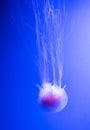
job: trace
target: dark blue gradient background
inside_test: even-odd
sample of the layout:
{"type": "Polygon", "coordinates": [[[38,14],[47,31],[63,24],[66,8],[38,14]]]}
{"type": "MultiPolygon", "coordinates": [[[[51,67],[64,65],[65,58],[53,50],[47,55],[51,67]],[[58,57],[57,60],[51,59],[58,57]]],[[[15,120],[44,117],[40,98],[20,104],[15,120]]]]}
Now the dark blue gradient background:
{"type": "Polygon", "coordinates": [[[64,53],[64,66],[63,79],[62,83],[67,85],[66,90],[68,94],[69,100],[68,105],[61,112],[53,114],[51,113],[46,113],[40,109],[37,103],[38,94],[39,90],[36,86],[36,84],[40,83],[40,80],[37,67],[37,52],[36,43],[35,24],[35,20],[32,6],[31,1],[23,0],[1,0],[0,3],[0,130],[90,130],[90,0],[66,0],[66,5],[67,21],[65,27],[64,53]]]}

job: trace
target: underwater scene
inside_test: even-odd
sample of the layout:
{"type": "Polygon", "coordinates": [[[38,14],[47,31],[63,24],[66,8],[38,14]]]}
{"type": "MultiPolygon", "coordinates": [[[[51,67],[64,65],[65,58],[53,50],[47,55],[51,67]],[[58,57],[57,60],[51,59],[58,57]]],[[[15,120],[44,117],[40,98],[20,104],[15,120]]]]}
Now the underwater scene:
{"type": "Polygon", "coordinates": [[[0,3],[0,68],[0,130],[90,130],[90,65],[90,0],[1,0],[0,3]]]}

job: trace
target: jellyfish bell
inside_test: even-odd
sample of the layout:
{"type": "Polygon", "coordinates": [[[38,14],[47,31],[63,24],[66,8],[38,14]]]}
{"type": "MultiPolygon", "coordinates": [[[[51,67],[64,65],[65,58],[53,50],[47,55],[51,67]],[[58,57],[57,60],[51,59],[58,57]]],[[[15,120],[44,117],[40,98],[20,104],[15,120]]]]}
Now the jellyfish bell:
{"type": "Polygon", "coordinates": [[[64,88],[66,87],[64,87],[62,88],[58,86],[54,85],[53,85],[50,83],[44,83],[42,87],[40,89],[38,101],[41,107],[45,110],[51,112],[58,112],[62,110],[67,104],[68,100],[68,97],[66,92],[64,88]]]}

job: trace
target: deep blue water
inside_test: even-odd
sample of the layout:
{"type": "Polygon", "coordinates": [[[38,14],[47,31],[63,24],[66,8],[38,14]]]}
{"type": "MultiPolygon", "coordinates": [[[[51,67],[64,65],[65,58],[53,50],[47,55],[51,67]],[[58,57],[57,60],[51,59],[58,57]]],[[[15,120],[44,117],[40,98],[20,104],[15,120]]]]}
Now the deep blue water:
{"type": "Polygon", "coordinates": [[[33,9],[32,4],[30,0],[1,0],[0,3],[0,130],[90,130],[90,0],[66,0],[66,5],[67,21],[65,27],[64,53],[64,61],[63,84],[67,84],[66,90],[68,94],[69,99],[68,104],[61,112],[57,113],[47,113],[41,110],[37,102],[39,89],[35,85],[41,82],[40,81],[37,65],[37,55],[36,40],[35,25],[35,21],[33,9]]]}

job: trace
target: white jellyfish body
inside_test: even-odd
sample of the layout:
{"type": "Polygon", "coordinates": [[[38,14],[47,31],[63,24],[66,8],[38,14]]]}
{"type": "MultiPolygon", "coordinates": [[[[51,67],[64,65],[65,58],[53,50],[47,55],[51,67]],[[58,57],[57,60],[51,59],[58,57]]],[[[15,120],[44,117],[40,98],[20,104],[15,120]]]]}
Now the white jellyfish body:
{"type": "Polygon", "coordinates": [[[66,105],[68,101],[68,97],[64,89],[65,88],[63,88],[56,86],[50,84],[52,83],[45,83],[44,82],[43,87],[41,87],[39,95],[39,100],[38,98],[39,103],[42,107],[43,108],[48,111],[54,112],[58,112],[62,110],[66,105]]]}
{"type": "Polygon", "coordinates": [[[47,110],[54,112],[57,112],[61,110],[66,106],[68,99],[68,97],[64,88],[61,87],[62,76],[63,66],[63,34],[64,30],[63,25],[63,16],[60,9],[55,8],[53,3],[52,5],[49,0],[46,0],[46,4],[45,2],[44,5],[40,10],[39,7],[40,3],[36,4],[37,6],[35,11],[36,25],[36,31],[37,43],[39,55],[38,66],[41,78],[41,84],[42,84],[40,88],[39,96],[38,100],[40,105],[47,110]]]}

